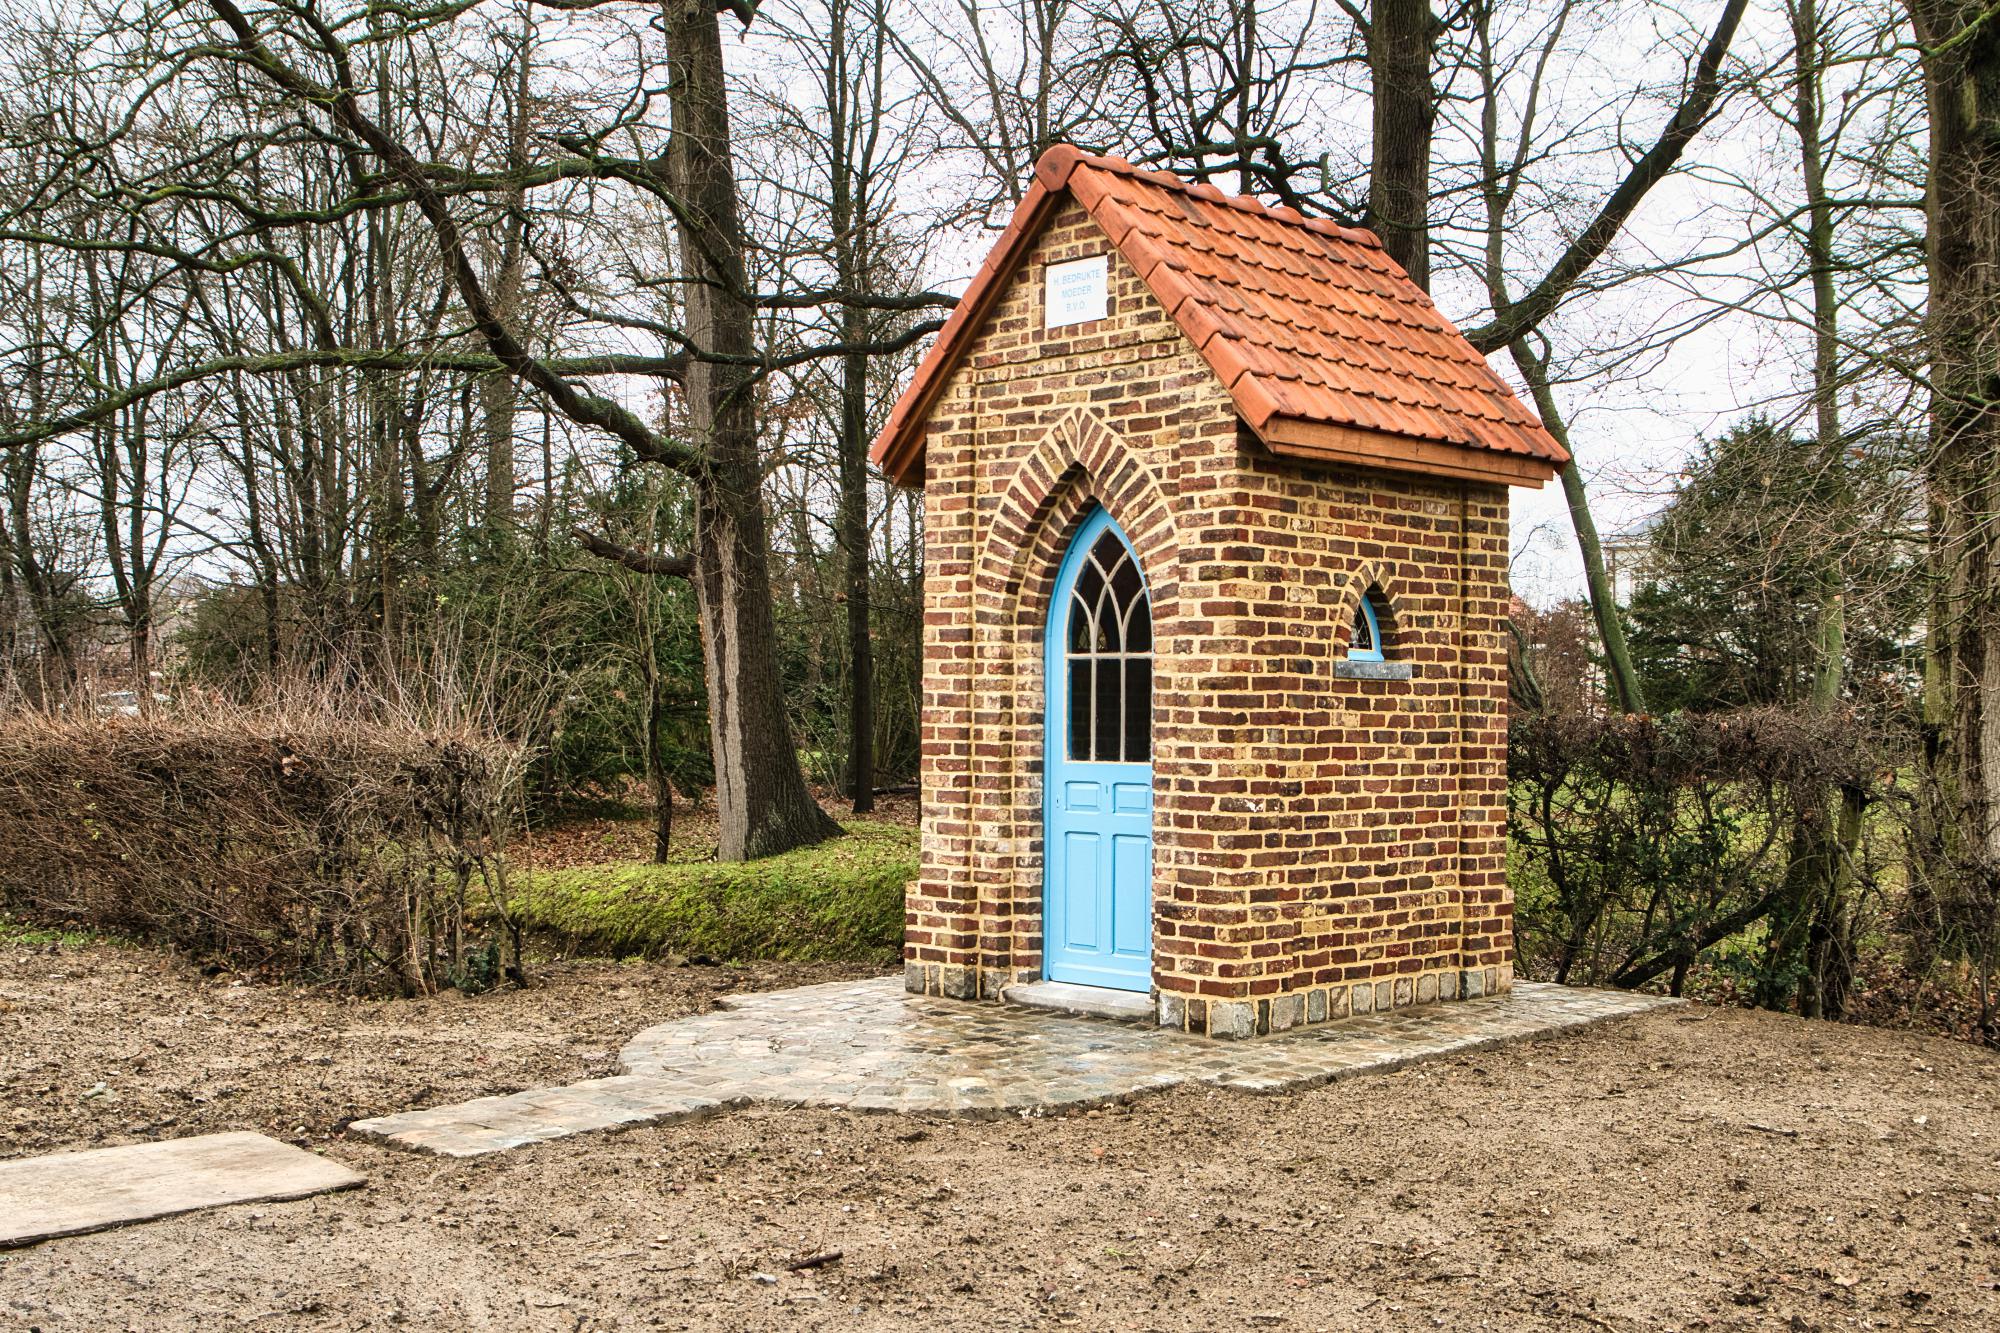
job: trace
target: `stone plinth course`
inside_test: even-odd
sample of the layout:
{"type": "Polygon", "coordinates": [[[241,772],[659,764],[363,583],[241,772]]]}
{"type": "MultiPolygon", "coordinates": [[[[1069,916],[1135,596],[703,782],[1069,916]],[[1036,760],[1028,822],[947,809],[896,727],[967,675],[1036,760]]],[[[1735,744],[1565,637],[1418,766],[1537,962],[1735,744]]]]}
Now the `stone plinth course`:
{"type": "Polygon", "coordinates": [[[1112,1102],[1187,1082],[1255,1093],[1281,1093],[1435,1056],[1554,1033],[1679,1002],[1653,996],[1518,982],[1510,994],[1452,1004],[1385,1011],[1251,1041],[1221,1043],[1158,1027],[1090,1019],[1002,1004],[968,1004],[907,993],[897,977],[727,997],[716,1011],[647,1028],[623,1048],[624,1075],[354,1122],[348,1132],[403,1147],[450,1156],[475,1156],[587,1132],[670,1122],[752,1104],[979,1117],[1056,1112],[1112,1102]]]}
{"type": "Polygon", "coordinates": [[[253,1132],[230,1132],[69,1153],[61,1153],[0,1163],[0,1247],[19,1246],[228,1204],[289,1200],[362,1185],[364,1178],[343,1165],[253,1132]]]}

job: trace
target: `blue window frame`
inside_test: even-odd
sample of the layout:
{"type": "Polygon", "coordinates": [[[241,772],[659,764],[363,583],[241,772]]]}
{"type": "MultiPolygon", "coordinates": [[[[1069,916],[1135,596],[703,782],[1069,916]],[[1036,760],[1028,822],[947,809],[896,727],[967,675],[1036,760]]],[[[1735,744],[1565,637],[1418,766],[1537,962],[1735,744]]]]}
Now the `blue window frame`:
{"type": "Polygon", "coordinates": [[[1359,600],[1354,617],[1347,656],[1348,660],[1380,662],[1385,660],[1379,619],[1375,604],[1376,592],[1370,587],[1359,600]]]}

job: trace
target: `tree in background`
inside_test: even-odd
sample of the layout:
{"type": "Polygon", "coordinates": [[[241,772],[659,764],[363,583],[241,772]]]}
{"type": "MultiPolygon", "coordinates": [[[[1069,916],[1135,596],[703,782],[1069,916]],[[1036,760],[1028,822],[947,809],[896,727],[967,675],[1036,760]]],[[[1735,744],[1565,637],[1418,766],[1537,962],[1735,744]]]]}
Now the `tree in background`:
{"type": "MultiPolygon", "coordinates": [[[[1487,295],[1493,316],[1466,334],[1475,348],[1488,354],[1507,349],[1546,428],[1571,456],[1559,473],[1603,653],[1608,693],[1615,706],[1628,713],[1645,712],[1647,702],[1626,648],[1625,634],[1576,448],[1556,397],[1545,326],[1603,258],[1649,192],[1674,173],[1687,149],[1716,112],[1724,94],[1724,65],[1745,11],[1745,0],[1729,0],[1687,66],[1670,114],[1647,147],[1627,146],[1628,165],[1615,187],[1596,196],[1586,211],[1573,210],[1567,189],[1539,177],[1544,159],[1574,128],[1548,125],[1542,111],[1570,17],[1579,7],[1564,2],[1529,40],[1504,43],[1496,39],[1497,6],[1481,2],[1469,6],[1471,33],[1464,56],[1480,91],[1472,137],[1477,154],[1476,192],[1484,224],[1469,264],[1487,295]],[[1552,205],[1578,212],[1557,253],[1543,262],[1526,291],[1516,290],[1514,241],[1523,210],[1552,205]]],[[[1625,145],[1623,123],[1617,125],[1616,140],[1625,145]]]]}
{"type": "Polygon", "coordinates": [[[1516,598],[1510,612],[1509,677],[1511,706],[1517,714],[1589,715],[1602,712],[1604,703],[1602,658],[1594,651],[1595,636],[1589,603],[1571,597],[1544,611],[1516,598]]]}
{"type": "Polygon", "coordinates": [[[1431,290],[1433,186],[1432,177],[1440,102],[1436,65],[1436,51],[1450,24],[1425,0],[1371,0],[1366,13],[1350,0],[1340,1],[1363,38],[1370,77],[1372,146],[1367,197],[1366,223],[1379,233],[1388,252],[1423,290],[1431,290]]]}
{"type": "MultiPolygon", "coordinates": [[[[907,357],[871,353],[926,315],[954,304],[954,298],[913,285],[925,251],[922,230],[900,217],[905,179],[928,166],[932,155],[917,128],[923,97],[901,76],[892,37],[893,16],[886,0],[815,0],[797,14],[765,12],[759,19],[783,52],[779,70],[751,82],[750,118],[760,126],[749,169],[774,212],[786,218],[783,237],[765,239],[768,261],[779,268],[776,290],[803,289],[821,294],[811,303],[766,304],[775,327],[770,341],[800,347],[830,343],[846,349],[807,368],[792,390],[794,401],[806,407],[825,450],[795,449],[808,481],[793,508],[800,533],[810,534],[817,491],[810,478],[824,470],[832,475],[831,539],[842,565],[835,599],[845,619],[845,634],[820,667],[844,666],[841,785],[857,815],[873,809],[878,763],[874,550],[886,511],[886,489],[873,482],[866,454],[898,390],[907,357]],[[791,81],[802,76],[814,80],[816,98],[796,98],[791,81]]],[[[809,539],[800,538],[793,555],[804,560],[809,539]]]]}
{"type": "Polygon", "coordinates": [[[2000,692],[2000,537],[1996,537],[2000,479],[2000,9],[1972,0],[1906,0],[1921,57],[1930,118],[1930,155],[1926,205],[1929,292],[1925,325],[1931,415],[1927,468],[1932,585],[1924,698],[1925,809],[1920,834],[1924,874],[1922,894],[1936,916],[1941,945],[1974,958],[1989,1012],[2000,1004],[1989,981],[2000,961],[2000,747],[1994,713],[2000,692]]]}
{"type": "MultiPolygon", "coordinates": [[[[1253,5],[1246,0],[974,0],[927,10],[892,0],[770,0],[732,42],[712,2],[475,0],[431,11],[196,0],[135,10],[0,8],[0,637],[13,681],[64,683],[196,645],[203,678],[291,672],[381,690],[444,663],[508,703],[501,726],[540,756],[531,787],[547,799],[643,776],[666,838],[676,782],[713,764],[729,853],[769,850],[825,832],[804,778],[842,787],[857,809],[916,761],[922,502],[868,472],[863,450],[950,297],[925,279],[968,270],[1049,143],[1067,139],[1327,216],[1369,222],[1488,355],[1503,352],[1551,429],[1567,440],[1580,407],[1671,391],[1647,376],[1680,335],[1714,320],[1758,321],[1770,335],[1756,385],[1769,417],[1711,441],[1677,491],[1626,651],[1579,465],[1563,475],[1600,652],[1582,653],[1574,607],[1521,618],[1519,702],[1550,715],[1680,709],[1729,702],[1816,713],[1817,737],[1906,701],[1911,544],[1929,543],[1929,779],[1911,913],[1939,959],[1994,957],[1984,714],[1993,450],[1988,112],[1995,19],[1983,9],[1874,0],[1784,0],[1783,23],[1749,21],[1746,2],[1253,5]],[[187,633],[166,628],[186,569],[228,576],[187,633]],[[1931,509],[1918,523],[1897,491],[1921,477],[1931,509]],[[1930,435],[1912,440],[1913,394],[1933,408],[1930,435]]],[[[1824,786],[1786,793],[1756,896],[1704,890],[1698,929],[1760,931],[1761,1000],[1838,1008],[1821,973],[1856,811],[1824,786]]],[[[1680,936],[1632,956],[1628,977],[1692,965],[1680,936]]],[[[1801,766],[1800,782],[1847,782],[1849,770],[1801,766]]]]}
{"type": "Polygon", "coordinates": [[[1845,616],[1850,623],[1837,676],[1844,681],[1913,683],[1921,584],[1907,475],[1896,466],[1901,441],[1881,441],[1860,456],[1859,485],[1851,485],[1847,468],[1830,475],[1814,442],[1758,416],[1701,445],[1648,536],[1648,553],[1629,607],[1632,654],[1648,698],[1659,712],[1804,705],[1813,701],[1821,672],[1820,574],[1836,551],[1844,570],[1845,616]],[[1863,516],[1859,523],[1846,517],[1850,504],[1863,516]]]}
{"type": "MultiPolygon", "coordinates": [[[[778,364],[754,339],[759,298],[746,269],[719,23],[712,5],[670,5],[659,34],[669,123],[663,140],[652,133],[645,102],[563,109],[573,127],[525,132],[527,41],[519,20],[504,27],[490,76],[511,116],[496,145],[475,125],[461,161],[439,171],[434,141],[459,130],[454,98],[400,97],[406,86],[466,72],[453,23],[477,11],[394,21],[381,14],[336,17],[214,0],[208,7],[227,42],[195,42],[178,64],[153,65],[187,31],[176,14],[148,18],[100,75],[134,68],[167,76],[139,87],[129,115],[101,117],[130,168],[155,101],[175,96],[218,136],[243,131],[252,170],[207,153],[158,164],[183,190],[113,192],[113,213],[131,218],[138,234],[101,247],[107,254],[162,264],[179,281],[206,288],[248,270],[277,272],[310,315],[311,347],[248,353],[202,341],[189,351],[224,353],[133,373],[79,376],[81,386],[120,382],[115,392],[85,389],[84,402],[9,439],[14,448],[105,426],[196,384],[248,376],[309,376],[302,410],[275,423],[315,440],[348,435],[348,405],[362,411],[332,473],[310,464],[286,479],[307,516],[325,515],[331,498],[369,492],[366,528],[341,530],[341,561],[373,569],[372,639],[398,645],[413,572],[435,587],[435,559],[413,571],[404,539],[414,516],[419,552],[435,557],[439,528],[434,488],[476,457],[485,467],[480,524],[490,534],[514,492],[513,401],[499,379],[525,384],[546,414],[615,441],[643,463],[677,472],[691,483],[695,518],[688,552],[599,551],[635,569],[693,580],[708,661],[708,711],[725,857],[760,855],[819,839],[835,829],[804,788],[778,673],[758,418],[765,381],[787,364],[904,347],[935,324],[900,330],[901,343],[796,350],[778,364]],[[534,256],[539,290],[575,321],[596,315],[566,254],[522,230],[521,215],[562,219],[574,180],[615,187],[626,207],[657,207],[668,218],[673,256],[654,284],[670,293],[666,318],[598,321],[644,331],[668,344],[664,354],[566,358],[542,351],[549,335],[524,319],[523,254],[534,256]],[[266,152],[283,155],[292,119],[340,142],[335,169],[298,178],[332,197],[280,204],[248,196],[266,152]],[[281,241],[312,242],[360,221],[358,283],[357,326],[348,328],[281,241]],[[673,419],[654,426],[614,397],[580,385],[585,376],[662,375],[679,386],[673,419]],[[462,388],[470,375],[476,392],[458,394],[456,439],[434,472],[426,439],[437,419],[427,395],[462,388]],[[362,392],[330,394],[327,372],[354,380],[362,392]]],[[[79,246],[73,229],[14,236],[61,251],[79,246]]],[[[73,158],[41,190],[75,198],[73,158]]],[[[330,561],[314,556],[307,583],[337,584],[330,561]]],[[[222,306],[222,291],[206,292],[182,310],[222,306]]],[[[630,16],[632,8],[606,3],[575,12],[630,16]]],[[[631,75],[644,88],[655,65],[642,54],[631,75]]],[[[245,483],[257,479],[256,448],[244,448],[245,483]]],[[[779,298],[803,305],[832,299],[789,293],[779,298]]],[[[235,327],[223,317],[208,331],[221,340],[235,327]]]]}

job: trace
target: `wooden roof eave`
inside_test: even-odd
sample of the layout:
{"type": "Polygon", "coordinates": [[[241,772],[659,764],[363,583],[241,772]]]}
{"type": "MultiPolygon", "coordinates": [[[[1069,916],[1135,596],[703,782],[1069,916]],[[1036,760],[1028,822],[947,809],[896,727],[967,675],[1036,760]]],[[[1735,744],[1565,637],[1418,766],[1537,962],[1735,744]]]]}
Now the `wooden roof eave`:
{"type": "Polygon", "coordinates": [[[1533,488],[1540,488],[1559,471],[1556,463],[1536,457],[1426,440],[1387,432],[1274,415],[1259,425],[1246,418],[1243,425],[1273,454],[1303,460],[1533,488]]]}

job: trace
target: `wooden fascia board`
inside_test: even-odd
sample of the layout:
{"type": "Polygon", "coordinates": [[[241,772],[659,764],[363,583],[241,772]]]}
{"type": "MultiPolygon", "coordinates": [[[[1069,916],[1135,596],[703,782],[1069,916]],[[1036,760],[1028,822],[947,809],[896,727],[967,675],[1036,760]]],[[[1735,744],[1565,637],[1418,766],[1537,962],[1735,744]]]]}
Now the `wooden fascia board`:
{"type": "Polygon", "coordinates": [[[1281,456],[1533,488],[1539,488],[1557,472],[1557,464],[1550,461],[1348,426],[1275,416],[1253,431],[1270,451],[1281,456]]]}

